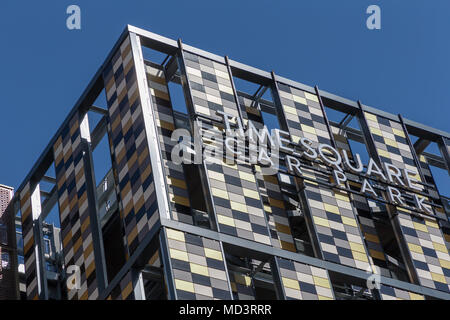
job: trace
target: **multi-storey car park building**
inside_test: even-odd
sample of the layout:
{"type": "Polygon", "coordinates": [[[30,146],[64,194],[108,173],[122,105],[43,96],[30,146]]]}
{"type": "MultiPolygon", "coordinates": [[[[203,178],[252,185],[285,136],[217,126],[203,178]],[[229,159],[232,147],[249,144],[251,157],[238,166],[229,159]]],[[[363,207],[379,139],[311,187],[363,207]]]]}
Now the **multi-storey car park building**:
{"type": "MultiPolygon", "coordinates": [[[[415,299],[450,299],[450,246],[449,199],[436,187],[432,172],[450,169],[450,135],[407,119],[293,81],[193,47],[129,25],[72,110],[16,192],[9,208],[20,218],[23,241],[18,247],[24,267],[22,293],[28,299],[415,299]],[[284,145],[278,156],[279,171],[268,175],[262,162],[250,163],[244,160],[254,144],[241,145],[241,157],[230,158],[227,153],[214,162],[201,157],[199,164],[173,163],[172,152],[180,140],[171,138],[175,129],[182,129],[192,137],[199,136],[203,148],[221,144],[204,134],[209,130],[219,132],[224,141],[227,127],[245,130],[267,126],[284,145]],[[340,170],[328,162],[338,161],[333,149],[349,157],[340,170]],[[349,168],[358,164],[357,152],[367,165],[362,173],[349,168]],[[46,222],[49,215],[59,217],[60,229],[46,222]]],[[[202,154],[191,145],[182,156],[202,154]]]]}

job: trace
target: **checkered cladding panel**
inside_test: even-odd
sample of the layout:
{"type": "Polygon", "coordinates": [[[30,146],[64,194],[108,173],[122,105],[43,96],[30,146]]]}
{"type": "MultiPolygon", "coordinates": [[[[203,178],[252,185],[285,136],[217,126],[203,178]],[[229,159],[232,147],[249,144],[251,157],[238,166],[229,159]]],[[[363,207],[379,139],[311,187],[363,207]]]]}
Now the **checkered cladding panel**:
{"type": "Polygon", "coordinates": [[[133,300],[134,298],[133,286],[132,275],[132,271],[128,271],[116,287],[112,289],[111,293],[107,298],[107,300],[133,300]]]}
{"type": "Polygon", "coordinates": [[[179,142],[171,140],[171,136],[175,128],[173,110],[169,95],[169,92],[164,72],[160,66],[148,63],[146,67],[147,80],[155,114],[163,162],[166,175],[166,184],[168,188],[170,205],[173,219],[191,224],[193,223],[190,211],[190,201],[186,183],[186,179],[184,173],[183,166],[174,164],[171,158],[171,154],[173,147],[179,142]]]}
{"type": "Polygon", "coordinates": [[[120,212],[125,228],[125,237],[130,256],[134,252],[141,241],[157,222],[159,217],[149,152],[148,142],[145,128],[143,111],[136,79],[136,71],[129,37],[127,37],[105,68],[103,75],[105,85],[109,119],[108,129],[114,174],[116,181],[120,212]]]}
{"type": "MultiPolygon", "coordinates": [[[[272,242],[272,246],[295,252],[296,250],[291,228],[289,223],[285,200],[281,191],[280,182],[278,176],[265,174],[259,165],[254,165],[255,173],[261,199],[263,203],[263,208],[268,218],[268,224],[272,242]]],[[[262,129],[264,125],[263,118],[257,104],[254,100],[240,95],[238,98],[243,117],[243,122],[246,126],[250,117],[256,129],[262,129]]],[[[249,149],[258,147],[254,143],[249,143],[249,149]]]]}
{"type": "MultiPolygon", "coordinates": [[[[324,259],[330,261],[365,270],[371,270],[365,246],[348,193],[335,189],[331,189],[317,183],[318,179],[328,182],[329,178],[309,169],[305,169],[302,174],[310,179],[298,184],[304,183],[306,202],[309,209],[316,236],[324,259]]],[[[294,143],[298,143],[301,138],[309,138],[315,147],[321,143],[331,145],[331,138],[327,128],[325,117],[316,94],[310,93],[278,82],[279,94],[291,139],[294,143]]]]}
{"type": "MultiPolygon", "coordinates": [[[[261,200],[252,166],[240,161],[230,164],[224,158],[220,159],[206,156],[206,172],[211,188],[212,200],[217,216],[219,231],[236,236],[267,244],[271,243],[266,217],[261,200]]],[[[236,119],[239,115],[232,88],[231,80],[226,65],[186,52],[184,52],[187,76],[191,90],[196,115],[204,116],[221,121],[222,117],[216,114],[216,111],[223,111],[236,119]]],[[[220,156],[221,136],[212,141],[204,133],[223,130],[216,125],[205,126],[203,137],[203,143],[216,148],[220,156]]]]}
{"type": "Polygon", "coordinates": [[[87,184],[84,157],[85,149],[82,145],[82,139],[80,127],[83,117],[77,112],[70,120],[68,124],[61,132],[53,146],[55,165],[55,171],[57,183],[58,200],[61,225],[61,234],[64,256],[64,264],[66,268],[72,265],[80,266],[81,276],[81,285],[79,290],[69,290],[68,295],[70,299],[95,299],[99,296],[93,247],[92,230],[90,219],[87,192],[87,184]]]}
{"type": "Polygon", "coordinates": [[[38,299],[38,285],[37,274],[36,255],[35,246],[36,246],[33,229],[33,218],[31,202],[31,189],[30,182],[27,182],[20,192],[20,204],[22,227],[23,246],[23,250],[25,269],[25,282],[27,299],[33,300],[38,299]]]}
{"type": "Polygon", "coordinates": [[[185,51],[184,54],[186,70],[193,100],[194,109],[197,114],[220,120],[221,116],[216,114],[216,111],[221,111],[235,117],[239,116],[233,92],[231,80],[226,65],[207,59],[185,51]]]}
{"type": "Polygon", "coordinates": [[[424,296],[419,294],[408,291],[407,291],[381,284],[379,292],[382,300],[425,300],[424,296]]]}
{"type": "Polygon", "coordinates": [[[177,299],[184,300],[231,300],[232,296],[229,287],[226,266],[220,243],[214,240],[171,229],[166,229],[168,248],[168,252],[177,299]]]}
{"type": "Polygon", "coordinates": [[[277,264],[279,268],[278,272],[280,277],[283,294],[285,299],[290,300],[334,300],[334,295],[328,273],[325,269],[320,268],[297,262],[292,261],[277,257],[275,257],[277,264]]]}
{"type": "MultiPolygon", "coordinates": [[[[413,263],[415,271],[421,285],[447,292],[450,292],[450,258],[444,237],[435,218],[423,215],[420,217],[413,215],[411,211],[403,208],[397,207],[398,214],[395,218],[400,228],[403,239],[407,245],[409,258],[413,263]]],[[[365,116],[379,156],[382,162],[391,163],[401,169],[407,168],[417,173],[414,178],[421,181],[418,169],[415,164],[413,154],[406,139],[406,133],[400,123],[365,111],[365,116]]]]}

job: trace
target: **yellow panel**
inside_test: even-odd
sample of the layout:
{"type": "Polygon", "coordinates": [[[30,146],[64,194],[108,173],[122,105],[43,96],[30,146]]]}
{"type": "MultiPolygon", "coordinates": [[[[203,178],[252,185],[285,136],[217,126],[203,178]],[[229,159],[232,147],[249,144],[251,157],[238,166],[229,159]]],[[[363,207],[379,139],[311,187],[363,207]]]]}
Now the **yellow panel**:
{"type": "Polygon", "coordinates": [[[218,173],[214,171],[208,171],[208,176],[213,179],[220,181],[225,182],[224,175],[222,173],[218,173]]]}
{"type": "Polygon", "coordinates": [[[188,256],[187,252],[186,252],[179,250],[171,248],[169,249],[170,257],[172,258],[184,261],[189,261],[188,256]]]}
{"type": "Polygon", "coordinates": [[[333,298],[320,295],[318,295],[318,299],[321,300],[333,300],[333,298]]]}
{"type": "Polygon", "coordinates": [[[450,261],[445,260],[441,259],[439,259],[440,264],[443,268],[450,269],[450,261]]]}
{"type": "Polygon", "coordinates": [[[342,220],[344,224],[349,225],[355,227],[357,226],[355,219],[343,216],[341,216],[342,220]]]}
{"type": "Polygon", "coordinates": [[[183,205],[188,207],[190,206],[190,202],[189,202],[188,198],[184,197],[178,195],[170,194],[170,201],[171,201],[175,203],[183,205]]]}
{"type": "Polygon", "coordinates": [[[299,284],[297,280],[290,279],[288,278],[282,277],[282,281],[284,286],[288,288],[294,289],[300,291],[300,289],[299,284]]]}
{"type": "Polygon", "coordinates": [[[435,249],[435,250],[445,253],[449,252],[448,251],[446,246],[435,242],[433,242],[433,246],[435,249]]]}
{"type": "Polygon", "coordinates": [[[365,253],[365,250],[363,245],[359,244],[349,241],[349,244],[352,251],[355,251],[365,253]]]}
{"type": "Polygon", "coordinates": [[[384,138],[385,144],[393,147],[398,148],[398,145],[396,141],[386,138],[384,138]]]}
{"type": "Polygon", "coordinates": [[[297,115],[296,109],[292,107],[284,105],[283,106],[284,110],[288,113],[292,114],[297,115]]]}
{"type": "Polygon", "coordinates": [[[378,237],[378,236],[372,234],[366,233],[364,233],[364,237],[367,241],[376,243],[380,243],[380,241],[378,237]]]}
{"type": "Polygon", "coordinates": [[[184,189],[188,189],[187,188],[185,181],[171,177],[168,176],[167,179],[168,184],[184,189]]]}
{"type": "Polygon", "coordinates": [[[212,193],[213,195],[221,198],[229,200],[227,199],[229,199],[228,194],[226,191],[227,190],[223,190],[215,188],[211,188],[212,193]]]}
{"type": "Polygon", "coordinates": [[[316,95],[308,93],[309,92],[304,92],[306,99],[311,100],[316,102],[320,102],[319,101],[316,95]]]}
{"type": "Polygon", "coordinates": [[[312,134],[317,135],[317,134],[314,127],[312,127],[305,125],[301,124],[301,128],[303,132],[304,131],[312,134]]]}
{"type": "Polygon", "coordinates": [[[278,184],[278,180],[276,176],[274,175],[264,175],[263,177],[264,181],[268,182],[269,183],[276,184],[276,185],[278,184]]]}
{"type": "Polygon", "coordinates": [[[244,196],[255,199],[260,199],[259,194],[257,191],[252,190],[245,188],[243,188],[243,190],[244,196]]]}
{"type": "Polygon", "coordinates": [[[234,277],[236,282],[243,285],[248,286],[252,285],[251,284],[251,278],[248,276],[238,273],[234,273],[234,277]]]}
{"type": "Polygon", "coordinates": [[[384,255],[383,253],[373,249],[369,249],[370,255],[371,257],[384,261],[386,260],[384,255]]]}
{"type": "Polygon", "coordinates": [[[193,283],[187,281],[176,279],[175,280],[175,285],[176,289],[177,289],[190,292],[193,293],[195,293],[193,283]]]}
{"type": "Polygon", "coordinates": [[[411,213],[411,211],[407,209],[400,207],[396,207],[397,211],[399,211],[407,213],[411,213]]]}
{"type": "Polygon", "coordinates": [[[414,227],[415,229],[423,232],[428,233],[428,229],[427,229],[426,225],[425,225],[421,223],[413,222],[414,227]]]}
{"type": "Polygon", "coordinates": [[[408,246],[411,251],[418,253],[423,254],[423,251],[421,247],[417,245],[409,243],[408,242],[408,246]]]}
{"type": "Polygon", "coordinates": [[[178,240],[184,242],[185,242],[184,232],[183,234],[183,232],[171,229],[166,229],[167,233],[167,237],[171,239],[178,240]]]}
{"type": "Polygon", "coordinates": [[[403,131],[401,130],[397,130],[399,129],[392,128],[394,134],[401,137],[406,138],[406,137],[403,131]]]}
{"type": "Polygon", "coordinates": [[[336,214],[340,214],[339,209],[337,206],[332,205],[325,203],[324,202],[324,206],[325,210],[336,214]]]}
{"type": "Polygon", "coordinates": [[[370,121],[378,122],[376,116],[370,113],[365,112],[365,116],[367,120],[372,120],[370,121]]]}
{"type": "Polygon", "coordinates": [[[275,225],[277,231],[287,234],[291,234],[290,226],[279,223],[275,223],[276,227],[275,225]]]}
{"type": "Polygon", "coordinates": [[[444,234],[444,237],[447,242],[450,242],[450,234],[444,234]]]}
{"type": "Polygon", "coordinates": [[[222,261],[223,260],[221,252],[213,249],[207,248],[205,248],[205,256],[213,259],[222,261]]]}
{"type": "Polygon", "coordinates": [[[248,213],[246,205],[239,203],[238,202],[230,201],[231,209],[236,210],[243,212],[248,213]]]}
{"type": "Polygon", "coordinates": [[[391,158],[388,152],[384,150],[380,149],[377,149],[379,155],[390,159],[391,158]]]}
{"type": "MultiPolygon", "coordinates": [[[[287,242],[282,240],[280,240],[280,243],[281,249],[290,251],[295,252],[296,252],[296,248],[294,244],[292,243],[287,242]]],[[[289,233],[290,235],[290,232],[289,233]]]]}
{"type": "MultiPolygon", "coordinates": [[[[415,175],[411,175],[412,177],[413,178],[420,182],[422,181],[420,175],[418,173],[415,175]]],[[[412,183],[416,185],[418,184],[414,183],[412,183]]],[[[417,186],[422,187],[420,185],[417,186]]]]}
{"type": "Polygon", "coordinates": [[[323,218],[314,216],[313,219],[316,224],[319,225],[327,227],[330,227],[328,220],[327,220],[323,218]]]}
{"type": "Polygon", "coordinates": [[[220,224],[224,224],[226,225],[235,227],[234,221],[233,218],[227,217],[228,216],[219,215],[218,213],[217,217],[220,224]]]}
{"type": "Polygon", "coordinates": [[[424,300],[424,297],[421,295],[410,292],[409,291],[410,299],[413,300],[424,300]]]}
{"type": "Polygon", "coordinates": [[[441,283],[445,283],[446,285],[446,280],[444,276],[444,275],[439,274],[432,272],[430,272],[433,280],[441,283]]]}
{"type": "Polygon", "coordinates": [[[340,193],[341,192],[335,192],[335,197],[336,199],[344,201],[349,202],[349,200],[348,195],[340,193]]]}
{"type": "Polygon", "coordinates": [[[302,104],[307,105],[307,102],[305,98],[297,96],[298,95],[293,95],[293,99],[294,101],[302,104]]]}
{"type": "Polygon", "coordinates": [[[437,229],[439,229],[439,227],[437,223],[436,222],[429,219],[423,219],[425,220],[425,224],[430,227],[437,229]]]}
{"type": "Polygon", "coordinates": [[[239,174],[240,178],[246,180],[246,181],[255,182],[255,178],[254,175],[240,171],[239,174]]]}
{"type": "Polygon", "coordinates": [[[269,198],[269,204],[272,206],[279,207],[277,208],[285,209],[284,202],[280,200],[274,199],[270,197],[269,198]]]}
{"type": "Polygon", "coordinates": [[[355,259],[359,261],[368,262],[368,259],[365,253],[355,252],[357,251],[352,251],[352,254],[355,259]]]}
{"type": "Polygon", "coordinates": [[[208,268],[207,267],[192,263],[190,263],[190,268],[192,273],[201,274],[199,275],[209,276],[208,268]]]}
{"type": "Polygon", "coordinates": [[[162,121],[158,120],[158,123],[161,127],[169,130],[172,131],[175,129],[174,126],[174,124],[172,123],[161,120],[162,121]]]}
{"type": "Polygon", "coordinates": [[[382,134],[381,130],[377,129],[379,128],[370,127],[370,129],[371,133],[379,136],[382,136],[382,134]]]}
{"type": "Polygon", "coordinates": [[[314,283],[319,286],[321,287],[330,288],[330,284],[328,280],[328,279],[315,276],[313,276],[314,283]]]}

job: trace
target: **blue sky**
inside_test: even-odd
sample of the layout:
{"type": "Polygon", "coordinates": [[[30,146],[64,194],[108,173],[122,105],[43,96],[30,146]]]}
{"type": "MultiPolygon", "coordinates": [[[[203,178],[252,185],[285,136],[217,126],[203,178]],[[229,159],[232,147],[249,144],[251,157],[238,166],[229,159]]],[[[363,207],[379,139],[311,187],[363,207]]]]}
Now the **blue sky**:
{"type": "MultiPolygon", "coordinates": [[[[322,89],[353,100],[359,99],[366,104],[449,132],[450,92],[447,87],[450,82],[450,44],[448,40],[450,0],[420,1],[416,0],[400,1],[355,0],[273,1],[264,0],[252,1],[70,1],[57,0],[33,1],[1,0],[0,5],[1,65],[0,92],[2,98],[0,124],[3,134],[0,162],[0,183],[18,187],[111,49],[126,24],[131,24],[174,39],[181,38],[183,42],[233,59],[309,85],[317,85],[322,89]],[[374,3],[381,7],[382,30],[371,31],[366,28],[366,7],[374,3]],[[66,7],[75,3],[81,7],[81,30],[70,31],[66,27],[66,7]]],[[[448,182],[448,175],[442,180],[448,182]]]]}

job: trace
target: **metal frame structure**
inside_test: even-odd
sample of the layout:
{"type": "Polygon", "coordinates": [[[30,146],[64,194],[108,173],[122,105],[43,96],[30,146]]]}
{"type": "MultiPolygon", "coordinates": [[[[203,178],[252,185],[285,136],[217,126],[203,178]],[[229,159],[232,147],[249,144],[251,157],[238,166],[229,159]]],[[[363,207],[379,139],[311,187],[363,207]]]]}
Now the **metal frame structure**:
{"type": "MultiPolygon", "coordinates": [[[[87,205],[89,213],[89,222],[83,218],[72,227],[73,232],[82,225],[81,236],[72,247],[82,251],[84,267],[82,271],[83,294],[69,294],[69,299],[123,299],[128,298],[145,299],[144,281],[147,270],[149,254],[156,252],[160,266],[163,270],[168,299],[181,298],[176,288],[182,282],[174,278],[169,233],[174,229],[194,237],[199,244],[202,240],[206,256],[213,250],[216,258],[215,265],[223,265],[226,276],[222,279],[228,286],[212,287],[211,297],[226,297],[232,290],[226,260],[226,251],[234,250],[247,254],[259,262],[259,267],[250,272],[251,278],[264,268],[264,262],[276,257],[323,270],[327,274],[338,274],[354,279],[356,284],[364,283],[371,274],[361,269],[278,248],[272,245],[221,232],[218,223],[215,219],[211,230],[172,219],[169,189],[163,169],[164,159],[158,129],[160,122],[156,114],[158,106],[152,96],[142,50],[142,46],[161,52],[168,55],[161,65],[171,66],[179,64],[179,73],[186,97],[191,127],[198,116],[194,109],[192,91],[186,69],[185,52],[224,66],[230,79],[231,87],[239,117],[243,119],[233,76],[273,89],[275,98],[273,102],[265,101],[266,108],[271,108],[285,117],[280,101],[278,84],[282,84],[317,96],[330,139],[335,144],[331,127],[333,123],[326,117],[326,107],[341,111],[348,115],[339,125],[349,135],[365,143],[369,153],[378,159],[376,147],[364,117],[365,112],[401,123],[417,167],[423,180],[417,152],[424,156],[427,162],[445,169],[450,173],[450,134],[386,112],[329,93],[318,88],[298,83],[275,74],[254,68],[225,57],[219,56],[133,26],[128,25],[70,113],[17,190],[16,195],[9,205],[17,212],[21,209],[25,247],[34,246],[41,259],[31,258],[28,263],[37,265],[39,273],[27,274],[27,295],[29,299],[49,299],[44,255],[42,249],[42,221],[59,200],[60,210],[67,196],[64,187],[72,191],[73,186],[63,186],[64,178],[47,177],[48,169],[57,161],[64,161],[65,169],[58,168],[60,175],[73,170],[81,170],[85,178],[79,178],[80,171],[76,171],[79,212],[87,205]],[[146,145],[152,180],[146,194],[155,213],[145,220],[146,226],[140,225],[142,216],[140,200],[136,200],[129,214],[123,214],[124,207],[128,205],[122,192],[126,187],[121,182],[125,173],[119,172],[113,167],[120,214],[123,221],[122,230],[127,253],[124,263],[114,276],[108,278],[103,243],[101,236],[102,227],[98,212],[99,195],[96,191],[92,155],[102,136],[107,134],[115,163],[120,163],[117,141],[110,137],[113,131],[122,124],[124,137],[132,129],[137,142],[143,134],[146,145]],[[118,121],[112,121],[116,109],[126,106],[115,104],[116,94],[129,103],[133,113],[132,118],[142,117],[142,131],[122,122],[127,116],[124,112],[118,121]],[[87,111],[101,114],[101,119],[91,134],[85,126],[87,111]],[[108,110],[93,105],[103,88],[107,90],[108,110]],[[430,142],[436,142],[440,148],[442,156],[433,155],[423,151],[430,142]],[[41,180],[55,184],[51,191],[44,194],[38,190],[41,180]],[[345,126],[356,116],[362,126],[361,132],[345,126]],[[24,212],[27,197],[31,198],[31,207],[28,212],[24,212]],[[29,229],[25,215],[31,214],[33,227],[29,229]],[[413,146],[408,134],[420,137],[413,146]],[[64,155],[56,156],[61,143],[64,155]],[[81,154],[77,149],[77,138],[81,141],[81,154]],[[28,287],[37,285],[37,291],[29,291],[28,287]],[[132,214],[136,220],[135,227],[130,220],[132,214]],[[205,242],[214,247],[218,245],[218,249],[210,249],[205,242]],[[124,89],[129,98],[123,98],[124,89]],[[106,83],[112,73],[114,77],[106,83]],[[71,147],[72,154],[66,153],[71,147]],[[63,138],[71,134],[71,139],[63,138]],[[73,119],[80,119],[76,124],[73,119]]],[[[440,290],[422,285],[398,280],[381,275],[380,284],[430,298],[450,299],[450,291],[440,290]]],[[[275,261],[272,265],[274,275],[280,279],[279,263],[275,261]]],[[[65,231],[62,225],[63,248],[69,246],[65,231]]],[[[277,283],[277,297],[286,298],[286,292],[280,293],[281,284],[277,283]]],[[[61,279],[66,279],[66,264],[61,271],[61,279]]],[[[210,204],[213,218],[217,217],[214,206],[210,204]]],[[[213,201],[212,194],[206,194],[207,201],[213,201]]],[[[143,165],[137,172],[144,176],[143,165]]],[[[127,167],[131,173],[133,160],[127,167]]],[[[203,181],[209,191],[209,181],[203,181]]],[[[264,89],[256,96],[261,99],[264,89]]],[[[127,153],[126,157],[140,157],[127,153]]],[[[77,254],[75,249],[70,254],[77,254]]]]}

